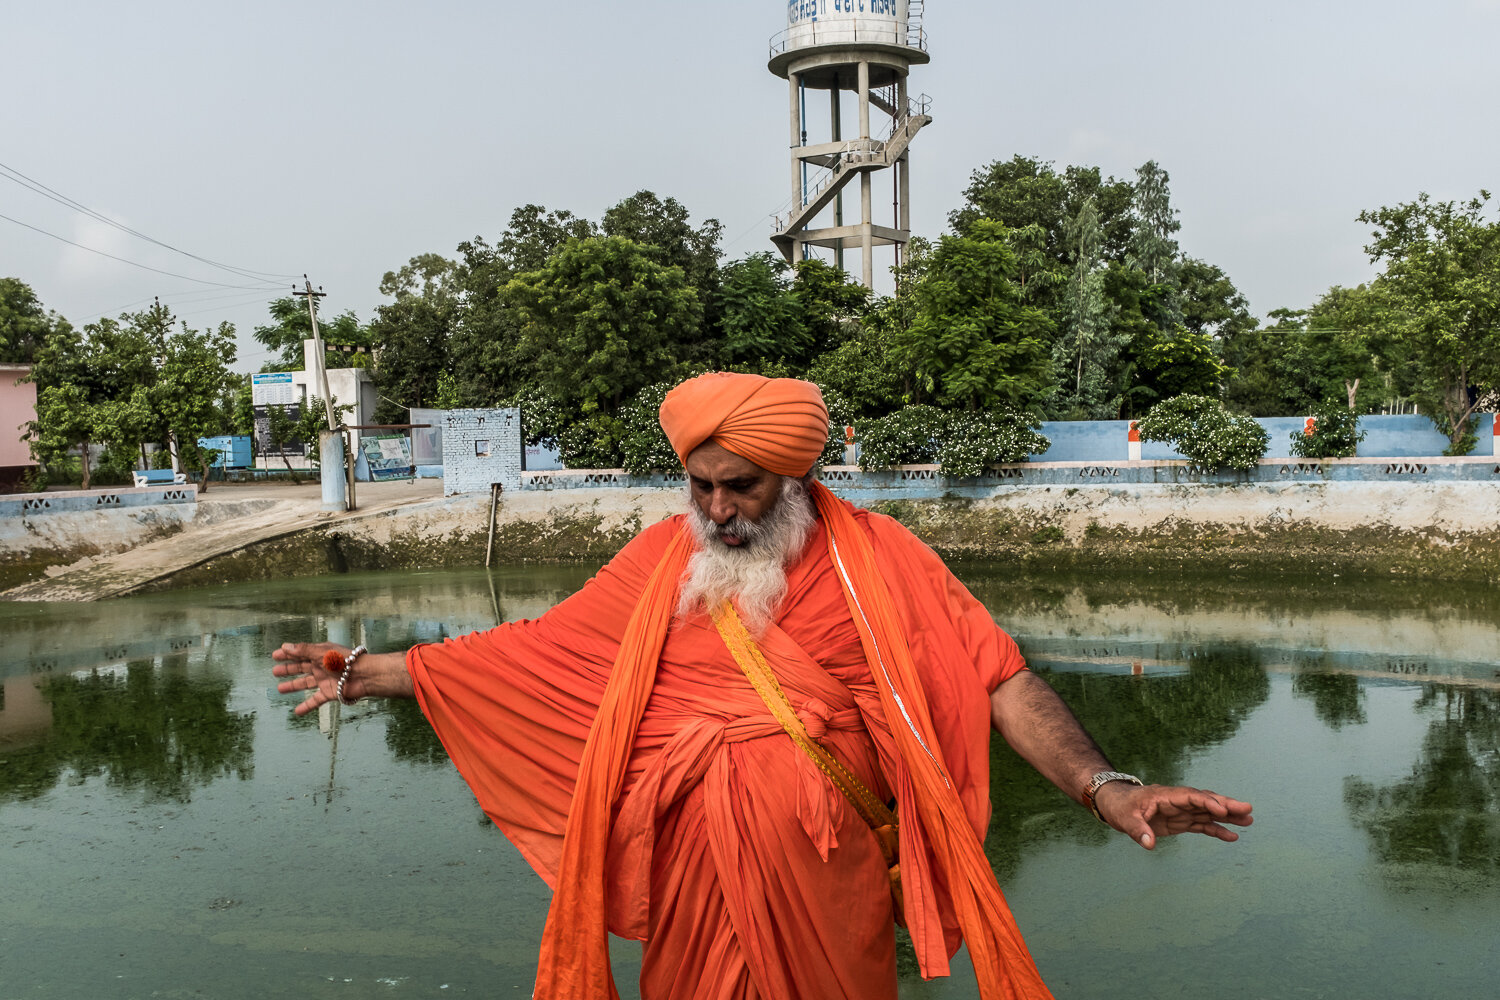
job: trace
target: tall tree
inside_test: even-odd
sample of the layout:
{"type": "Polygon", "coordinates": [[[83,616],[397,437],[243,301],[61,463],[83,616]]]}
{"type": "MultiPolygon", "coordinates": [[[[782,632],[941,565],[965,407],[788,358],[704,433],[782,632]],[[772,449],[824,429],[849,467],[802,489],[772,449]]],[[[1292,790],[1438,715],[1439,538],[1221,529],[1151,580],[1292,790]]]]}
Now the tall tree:
{"type": "Polygon", "coordinates": [[[679,345],[699,342],[703,308],[680,267],[660,265],[649,250],[622,236],[571,240],[558,249],[541,269],[519,275],[502,289],[502,301],[516,313],[524,349],[535,358],[538,383],[571,411],[588,417],[600,412],[613,414],[624,400],[680,368],[679,345]]]}
{"type": "Polygon", "coordinates": [[[893,350],[898,363],[908,366],[934,400],[944,406],[984,409],[1007,405],[1026,410],[1040,405],[1054,388],[1049,352],[1054,328],[1043,310],[1023,304],[1016,278],[1016,259],[1003,224],[977,219],[969,229],[969,236],[944,236],[929,257],[925,276],[912,290],[916,315],[910,327],[899,334],[893,350]]]}
{"type": "Polygon", "coordinates": [[[378,306],[368,332],[376,348],[376,376],[383,397],[376,418],[386,422],[401,422],[408,407],[430,406],[437,395],[439,374],[450,370],[449,342],[459,313],[459,291],[454,282],[456,264],[436,254],[421,254],[397,271],[384,274],[379,291],[394,300],[378,306]]]}
{"type": "Polygon", "coordinates": [[[766,360],[801,366],[807,362],[814,345],[803,319],[802,305],[792,291],[787,264],[766,251],[724,265],[717,295],[721,338],[721,357],[728,365],[741,365],[766,360]]]}
{"type": "Polygon", "coordinates": [[[1485,211],[1490,195],[1483,191],[1467,202],[1434,202],[1425,192],[1411,202],[1360,213],[1359,220],[1373,226],[1372,241],[1365,248],[1373,263],[1385,263],[1385,271],[1373,283],[1385,306],[1386,329],[1381,350],[1388,357],[1398,357],[1411,367],[1414,397],[1450,441],[1449,453],[1465,454],[1475,441],[1471,419],[1484,395],[1500,389],[1500,224],[1486,220],[1485,211]]]}
{"type": "Polygon", "coordinates": [[[1133,206],[1134,224],[1128,261],[1132,267],[1144,272],[1150,284],[1162,290],[1158,294],[1163,329],[1182,320],[1178,294],[1180,283],[1178,260],[1179,250],[1174,234],[1180,229],[1176,210],[1171,207],[1168,173],[1154,161],[1149,161],[1137,169],[1133,206]]]}
{"type": "Polygon", "coordinates": [[[56,328],[67,325],[67,321],[56,314],[46,311],[32,289],[18,278],[0,278],[0,363],[31,364],[36,361],[44,345],[56,328]]]}
{"type": "Polygon", "coordinates": [[[1075,217],[1069,220],[1067,235],[1074,262],[1065,293],[1066,312],[1063,333],[1054,346],[1053,358],[1063,376],[1062,398],[1057,409],[1063,416],[1084,419],[1112,416],[1119,410],[1119,398],[1109,399],[1109,369],[1122,346],[1119,338],[1110,336],[1110,307],[1105,295],[1101,232],[1095,201],[1091,198],[1083,203],[1075,217]]]}
{"type": "MultiPolygon", "coordinates": [[[[312,339],[312,320],[305,299],[289,295],[267,303],[271,322],[257,327],[252,332],[253,338],[276,354],[262,366],[262,371],[301,370],[305,363],[304,341],[312,339]]],[[[320,337],[328,347],[343,346],[370,348],[371,344],[369,333],[351,310],[330,318],[323,317],[314,296],[312,309],[317,313],[320,337]]],[[[370,364],[369,355],[328,350],[325,357],[326,367],[361,367],[370,364]]]]}
{"type": "Polygon", "coordinates": [[[719,245],[724,226],[716,219],[707,219],[695,229],[690,223],[688,210],[673,197],[662,199],[649,190],[642,190],[616,204],[604,213],[600,228],[602,235],[629,239],[651,250],[654,259],[661,265],[680,267],[690,285],[699,291],[700,298],[705,297],[716,283],[721,252],[719,245]]]}

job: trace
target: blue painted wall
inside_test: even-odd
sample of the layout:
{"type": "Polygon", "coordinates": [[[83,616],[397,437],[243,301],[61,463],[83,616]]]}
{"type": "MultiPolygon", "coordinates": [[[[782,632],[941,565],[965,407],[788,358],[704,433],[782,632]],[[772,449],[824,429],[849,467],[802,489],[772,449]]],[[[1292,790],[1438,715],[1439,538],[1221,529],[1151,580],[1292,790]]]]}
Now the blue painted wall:
{"type": "MultiPolygon", "coordinates": [[[[1065,462],[1128,461],[1128,420],[1107,421],[1045,421],[1039,431],[1051,441],[1051,447],[1043,454],[1029,456],[1030,461],[1065,462]]],[[[1446,436],[1435,429],[1431,420],[1423,415],[1405,414],[1401,415],[1368,415],[1360,418],[1359,428],[1367,433],[1356,452],[1361,457],[1440,457],[1448,444],[1446,436]]],[[[1255,418],[1270,434],[1265,458],[1291,457],[1291,435],[1303,433],[1306,417],[1255,418]]],[[[1476,455],[1490,455],[1495,414],[1478,414],[1476,455]]],[[[1142,442],[1141,459],[1146,461],[1183,459],[1183,455],[1162,442],[1142,442]]]]}

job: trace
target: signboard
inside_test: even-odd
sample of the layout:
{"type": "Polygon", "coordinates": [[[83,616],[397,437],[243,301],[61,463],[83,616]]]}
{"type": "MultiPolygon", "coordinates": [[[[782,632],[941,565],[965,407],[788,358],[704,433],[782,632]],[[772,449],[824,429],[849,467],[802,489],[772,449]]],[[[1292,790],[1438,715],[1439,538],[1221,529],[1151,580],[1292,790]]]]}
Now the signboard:
{"type": "Polygon", "coordinates": [[[415,469],[412,459],[409,439],[404,435],[361,436],[360,446],[368,467],[371,481],[378,481],[414,477],[415,469]]]}
{"type": "MultiPolygon", "coordinates": [[[[279,450],[271,443],[269,405],[252,405],[252,411],[256,449],[262,456],[275,457],[286,455],[302,456],[308,452],[305,445],[298,437],[283,442],[279,450]]],[[[294,423],[300,419],[302,407],[297,402],[279,406],[287,421],[294,423]]]]}
{"type": "Polygon", "coordinates": [[[297,404],[301,401],[294,384],[292,373],[262,373],[252,375],[252,404],[256,406],[297,404]]]}

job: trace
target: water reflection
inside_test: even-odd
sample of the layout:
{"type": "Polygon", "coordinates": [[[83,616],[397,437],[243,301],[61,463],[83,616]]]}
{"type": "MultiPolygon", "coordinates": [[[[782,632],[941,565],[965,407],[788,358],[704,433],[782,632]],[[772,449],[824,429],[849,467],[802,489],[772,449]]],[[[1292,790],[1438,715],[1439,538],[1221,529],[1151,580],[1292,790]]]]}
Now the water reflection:
{"type": "Polygon", "coordinates": [[[1298,672],[1293,679],[1293,693],[1299,697],[1310,699],[1319,718],[1332,728],[1337,729],[1348,724],[1363,724],[1368,720],[1362,704],[1364,696],[1355,674],[1315,668],[1298,672]]]}
{"type": "Polygon", "coordinates": [[[85,674],[41,675],[6,680],[4,767],[0,767],[0,801],[32,799],[46,794],[65,778],[76,785],[101,775],[109,788],[145,792],[148,800],[190,801],[193,789],[221,777],[251,778],[253,713],[232,712],[227,706],[231,680],[192,669],[185,654],[153,660],[131,660],[117,670],[95,670],[85,674]]]}
{"type": "MultiPolygon", "coordinates": [[[[1225,645],[1204,648],[1188,659],[1183,672],[1152,676],[1049,668],[1046,658],[1027,652],[1033,668],[1045,676],[1119,768],[1162,784],[1179,784],[1192,778],[1184,773],[1189,756],[1231,738],[1242,723],[1269,696],[1270,682],[1257,650],[1246,645],[1225,645]]],[[[1063,795],[998,739],[992,743],[992,797],[996,806],[985,848],[1003,885],[1015,871],[1030,848],[1062,838],[1100,844],[1110,837],[1107,830],[1063,795]]]]}
{"type": "MultiPolygon", "coordinates": [[[[282,639],[361,641],[383,651],[491,626],[499,617],[533,617],[582,584],[590,567],[507,567],[496,572],[367,574],[200,590],[78,607],[0,607],[0,810],[8,835],[7,906],[0,909],[7,984],[24,983],[26,995],[325,996],[382,992],[395,980],[405,996],[491,995],[529,988],[548,892],[479,812],[414,703],[368,703],[344,712],[337,740],[271,688],[266,652],[282,639]],[[340,932],[311,940],[300,931],[311,908],[340,932]],[[342,844],[335,865],[305,844],[342,844]]],[[[997,743],[992,760],[996,811],[986,848],[1059,997],[1173,996],[1205,981],[1234,982],[1248,996],[1484,996],[1499,910],[1500,684],[1495,675],[1500,598],[1481,589],[1317,588],[1292,581],[1018,578],[1000,568],[963,567],[961,573],[1122,767],[1156,780],[1204,783],[1255,801],[1258,821],[1237,846],[1174,841],[1149,854],[1110,834],[997,743]]],[[[903,997],[973,997],[962,978],[945,985],[902,981],[903,997]]]]}
{"type": "Polygon", "coordinates": [[[1500,692],[1450,685],[1425,685],[1415,709],[1433,716],[1410,774],[1394,783],[1381,784],[1354,777],[1346,778],[1344,797],[1353,817],[1368,835],[1388,878],[1407,884],[1451,884],[1456,888],[1471,888],[1500,876],[1500,692]],[[1453,870],[1481,881],[1445,880],[1440,870],[1453,870]]]}

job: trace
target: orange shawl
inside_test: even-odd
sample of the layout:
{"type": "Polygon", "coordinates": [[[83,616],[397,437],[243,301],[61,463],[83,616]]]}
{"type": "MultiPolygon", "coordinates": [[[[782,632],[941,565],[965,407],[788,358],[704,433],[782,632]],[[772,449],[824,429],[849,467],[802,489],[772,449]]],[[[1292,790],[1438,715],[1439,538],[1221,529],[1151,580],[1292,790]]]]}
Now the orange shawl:
{"type": "MultiPolygon", "coordinates": [[[[872,545],[856,524],[849,508],[818,483],[811,492],[826,527],[831,555],[837,568],[905,768],[898,782],[898,802],[915,804],[919,822],[902,825],[902,857],[919,850],[914,827],[921,827],[949,890],[983,998],[1050,997],[1030,957],[969,819],[943,764],[926,697],[891,595],[877,566],[872,545]]],[[[535,995],[536,999],[617,997],[610,970],[606,926],[605,867],[613,805],[621,787],[638,720],[650,695],[655,664],[675,607],[677,588],[692,546],[684,528],[670,546],[637,604],[585,749],[565,836],[559,877],[542,944],[535,995]]]]}

